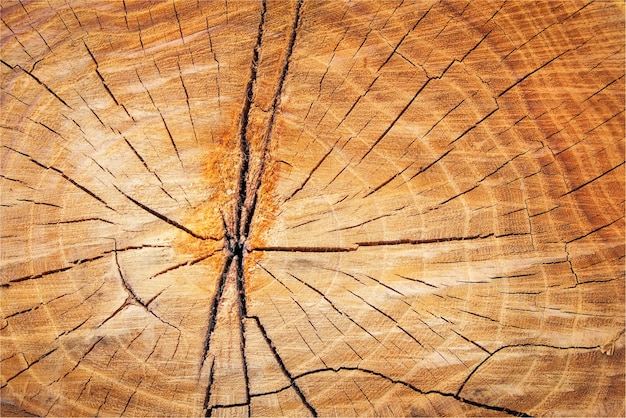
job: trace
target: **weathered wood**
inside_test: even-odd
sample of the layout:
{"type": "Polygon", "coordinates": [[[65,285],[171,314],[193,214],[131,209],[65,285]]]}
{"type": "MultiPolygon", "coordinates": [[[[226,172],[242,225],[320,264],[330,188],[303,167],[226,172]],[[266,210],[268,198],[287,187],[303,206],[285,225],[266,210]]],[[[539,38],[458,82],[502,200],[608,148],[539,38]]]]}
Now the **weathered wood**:
{"type": "Polygon", "coordinates": [[[1,1],[0,219],[1,223],[1,415],[75,416],[322,415],[552,415],[619,416],[624,414],[624,4],[618,1],[326,1],[1,1]]]}

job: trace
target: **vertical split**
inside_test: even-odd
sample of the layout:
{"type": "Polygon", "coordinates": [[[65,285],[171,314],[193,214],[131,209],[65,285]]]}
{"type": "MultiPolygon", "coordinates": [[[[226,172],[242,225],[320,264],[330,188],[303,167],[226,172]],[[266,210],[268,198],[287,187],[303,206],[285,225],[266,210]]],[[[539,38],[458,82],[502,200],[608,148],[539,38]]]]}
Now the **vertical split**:
{"type": "MultiPolygon", "coordinates": [[[[275,31],[274,26],[280,27],[280,22],[267,21],[267,2],[263,0],[256,42],[252,56],[249,80],[246,87],[240,122],[239,141],[241,156],[238,187],[237,204],[232,218],[223,217],[225,233],[225,248],[226,258],[211,307],[201,366],[203,367],[210,353],[213,357],[204,404],[205,416],[210,416],[215,408],[249,407],[250,395],[247,364],[245,355],[246,339],[244,322],[248,317],[245,288],[245,267],[246,247],[257,202],[276,114],[290,62],[301,17],[302,0],[296,2],[290,33],[285,35],[286,47],[279,49],[283,56],[281,68],[264,67],[262,50],[269,48],[270,52],[278,47],[275,43],[280,41],[273,37],[263,37],[267,27],[275,31]],[[264,109],[263,103],[269,103],[269,110],[264,109]],[[266,88],[267,84],[273,86],[272,90],[266,88]],[[240,392],[245,386],[245,393],[240,392]],[[263,83],[258,82],[262,76],[263,83]],[[220,384],[221,376],[224,383],[220,384]]],[[[305,406],[316,416],[315,411],[302,394],[276,351],[275,356],[305,406]]],[[[264,333],[267,344],[273,346],[268,336],[264,333]]]]}

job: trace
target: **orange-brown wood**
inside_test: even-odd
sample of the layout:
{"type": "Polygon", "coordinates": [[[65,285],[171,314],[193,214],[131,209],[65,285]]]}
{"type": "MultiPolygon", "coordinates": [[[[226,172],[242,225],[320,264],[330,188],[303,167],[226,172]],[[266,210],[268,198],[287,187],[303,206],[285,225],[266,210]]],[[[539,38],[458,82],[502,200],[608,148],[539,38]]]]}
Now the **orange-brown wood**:
{"type": "Polygon", "coordinates": [[[2,0],[0,12],[0,222],[0,377],[1,416],[302,416],[410,416],[494,416],[513,415],[624,416],[624,338],[624,4],[619,1],[295,1],[84,1],[2,0]]]}

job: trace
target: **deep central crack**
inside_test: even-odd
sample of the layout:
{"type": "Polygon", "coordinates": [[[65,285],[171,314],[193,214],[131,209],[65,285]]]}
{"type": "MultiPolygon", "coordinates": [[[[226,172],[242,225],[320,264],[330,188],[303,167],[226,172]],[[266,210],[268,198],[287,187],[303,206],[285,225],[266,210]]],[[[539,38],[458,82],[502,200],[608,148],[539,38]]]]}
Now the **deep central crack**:
{"type": "Polygon", "coordinates": [[[225,237],[225,261],[211,305],[209,322],[205,339],[201,367],[202,369],[210,358],[211,363],[204,405],[205,416],[211,416],[213,409],[250,406],[250,394],[246,356],[246,321],[252,320],[261,332],[277,363],[304,404],[313,415],[317,415],[300,390],[294,378],[288,370],[258,317],[248,317],[246,304],[245,261],[247,250],[247,243],[256,207],[277,108],[279,104],[300,20],[301,0],[296,3],[290,33],[286,34],[282,66],[275,73],[268,70],[262,76],[275,80],[273,91],[266,91],[257,84],[262,57],[260,53],[264,44],[280,42],[275,36],[263,37],[267,26],[276,31],[272,22],[266,22],[267,3],[263,0],[256,42],[252,56],[249,80],[247,84],[241,114],[239,137],[241,160],[239,175],[237,205],[233,215],[222,214],[225,237]],[[270,111],[261,111],[262,107],[258,102],[271,102],[270,111]],[[220,373],[229,378],[220,383],[220,373]],[[245,393],[241,393],[240,382],[245,388],[245,393]],[[242,370],[232,370],[237,368],[240,361],[242,370]]]}

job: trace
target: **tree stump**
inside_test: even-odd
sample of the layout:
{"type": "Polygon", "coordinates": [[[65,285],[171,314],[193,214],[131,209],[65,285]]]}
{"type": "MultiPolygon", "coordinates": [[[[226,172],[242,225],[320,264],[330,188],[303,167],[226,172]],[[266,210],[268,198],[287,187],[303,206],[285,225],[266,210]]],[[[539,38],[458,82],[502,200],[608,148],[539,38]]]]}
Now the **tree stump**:
{"type": "Polygon", "coordinates": [[[3,416],[398,415],[492,416],[513,415],[623,416],[624,412],[624,3],[619,1],[289,1],[107,1],[1,1],[1,253],[1,395],[3,416]]]}

